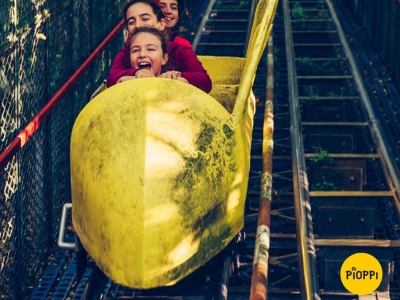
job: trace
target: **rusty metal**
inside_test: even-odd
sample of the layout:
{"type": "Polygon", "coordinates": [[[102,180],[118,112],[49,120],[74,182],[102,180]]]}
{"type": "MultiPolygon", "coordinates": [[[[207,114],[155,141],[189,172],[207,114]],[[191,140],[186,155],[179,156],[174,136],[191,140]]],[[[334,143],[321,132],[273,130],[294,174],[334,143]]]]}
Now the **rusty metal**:
{"type": "Polygon", "coordinates": [[[259,203],[259,209],[257,225],[256,244],[254,251],[253,266],[250,293],[250,300],[263,299],[267,299],[267,291],[268,265],[270,238],[270,216],[271,202],[272,180],[273,141],[273,84],[274,80],[273,51],[273,42],[271,36],[268,42],[268,51],[267,68],[268,72],[267,79],[267,96],[265,106],[263,129],[262,156],[262,164],[261,187],[259,203]]]}

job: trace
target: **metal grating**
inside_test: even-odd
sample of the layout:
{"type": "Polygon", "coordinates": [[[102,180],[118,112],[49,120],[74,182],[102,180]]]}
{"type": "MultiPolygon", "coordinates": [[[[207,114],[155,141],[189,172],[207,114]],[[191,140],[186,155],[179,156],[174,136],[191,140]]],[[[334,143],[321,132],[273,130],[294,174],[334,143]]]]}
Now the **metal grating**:
{"type": "MultiPolygon", "coordinates": [[[[27,299],[38,281],[37,274],[44,272],[44,265],[55,243],[63,204],[70,201],[69,158],[69,137],[75,118],[89,100],[92,93],[107,76],[112,60],[123,44],[123,35],[121,35],[100,54],[99,58],[61,102],[23,148],[0,172],[0,299],[27,299]]],[[[84,0],[12,1],[0,0],[1,9],[0,16],[0,127],[0,152],[3,152],[20,132],[45,105],[106,36],[120,22],[120,7],[124,0],[84,0]],[[92,16],[97,16],[95,23],[92,16]]]]}

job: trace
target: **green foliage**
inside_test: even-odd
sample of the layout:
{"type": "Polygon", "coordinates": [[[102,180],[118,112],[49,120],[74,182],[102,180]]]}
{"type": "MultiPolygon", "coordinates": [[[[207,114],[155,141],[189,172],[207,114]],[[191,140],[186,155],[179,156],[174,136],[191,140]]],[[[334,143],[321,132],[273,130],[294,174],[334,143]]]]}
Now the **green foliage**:
{"type": "Polygon", "coordinates": [[[317,155],[309,159],[315,163],[323,162],[326,163],[332,163],[333,161],[333,160],[329,155],[328,151],[324,149],[321,147],[317,147],[313,146],[313,148],[316,154],[317,155]]]}
{"type": "Polygon", "coordinates": [[[334,75],[341,71],[342,71],[342,64],[341,60],[338,59],[334,60],[328,60],[324,61],[318,60],[314,60],[308,57],[300,57],[296,62],[296,67],[299,71],[300,70],[306,74],[313,74],[318,75],[322,73],[326,74],[330,74],[334,75]]]}
{"type": "Polygon", "coordinates": [[[300,57],[297,61],[298,68],[299,67],[303,69],[313,68],[315,64],[314,63],[309,57],[300,57]]]}
{"type": "Polygon", "coordinates": [[[312,185],[312,190],[315,191],[337,191],[337,187],[333,183],[325,181],[322,181],[324,182],[313,184],[312,185]]]}
{"type": "Polygon", "coordinates": [[[242,9],[246,9],[248,6],[248,2],[246,1],[241,1],[239,4],[239,8],[242,9]]]}
{"type": "Polygon", "coordinates": [[[247,1],[241,1],[237,3],[238,2],[229,3],[225,3],[221,1],[217,1],[215,5],[215,9],[247,9],[249,5],[249,2],[247,1]]]}
{"type": "Polygon", "coordinates": [[[301,102],[306,101],[314,101],[312,102],[321,101],[317,99],[317,95],[314,91],[314,90],[313,86],[304,86],[304,96],[308,98],[304,99],[303,98],[301,102]]]}
{"type": "MultiPolygon", "coordinates": [[[[324,149],[321,147],[317,147],[313,146],[313,148],[316,154],[317,155],[309,159],[315,163],[314,167],[315,167],[319,164],[323,163],[325,166],[325,164],[329,164],[333,162],[333,160],[329,155],[328,151],[324,149]]],[[[312,183],[311,189],[315,191],[337,191],[337,188],[334,183],[329,182],[324,180],[324,181],[313,184],[312,183]]]]}
{"type": "Polygon", "coordinates": [[[291,11],[291,16],[293,20],[303,20],[305,17],[304,11],[300,4],[299,3],[295,3],[291,11]]]}

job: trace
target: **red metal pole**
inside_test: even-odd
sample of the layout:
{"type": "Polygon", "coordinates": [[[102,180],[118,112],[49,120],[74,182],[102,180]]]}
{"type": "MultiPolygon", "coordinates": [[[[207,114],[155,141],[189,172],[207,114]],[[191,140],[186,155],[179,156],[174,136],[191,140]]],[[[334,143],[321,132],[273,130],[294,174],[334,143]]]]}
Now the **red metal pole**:
{"type": "Polygon", "coordinates": [[[253,265],[250,292],[250,300],[266,300],[268,293],[267,285],[268,273],[269,248],[270,244],[270,217],[271,205],[272,183],[273,138],[273,132],[274,128],[273,115],[273,75],[274,71],[273,66],[273,56],[272,37],[270,37],[268,43],[268,55],[267,59],[268,63],[267,68],[268,72],[267,79],[267,94],[265,108],[263,130],[262,157],[263,165],[261,179],[261,187],[259,203],[259,208],[255,246],[254,251],[253,265]]]}
{"type": "Polygon", "coordinates": [[[122,19],[85,61],[58,91],[39,112],[10,144],[0,156],[0,170],[3,169],[12,158],[26,143],[47,117],[60,102],[67,93],[75,84],[96,59],[122,28],[124,24],[124,20],[122,19]]]}

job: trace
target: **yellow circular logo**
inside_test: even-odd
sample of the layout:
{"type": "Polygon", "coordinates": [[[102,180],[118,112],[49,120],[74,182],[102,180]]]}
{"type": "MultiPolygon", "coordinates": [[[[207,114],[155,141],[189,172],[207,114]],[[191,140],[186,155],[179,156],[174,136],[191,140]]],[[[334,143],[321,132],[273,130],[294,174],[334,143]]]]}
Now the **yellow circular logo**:
{"type": "Polygon", "coordinates": [[[357,295],[364,295],[369,294],[375,291],[379,286],[382,280],[383,275],[382,268],[378,260],[373,256],[369,254],[365,253],[357,253],[348,257],[343,263],[341,267],[340,274],[341,281],[346,289],[350,292],[357,295]]]}

